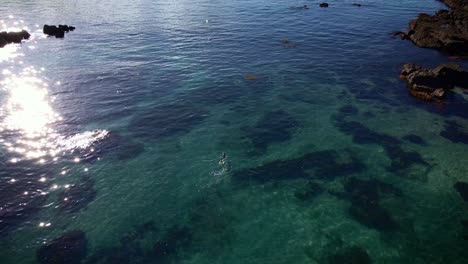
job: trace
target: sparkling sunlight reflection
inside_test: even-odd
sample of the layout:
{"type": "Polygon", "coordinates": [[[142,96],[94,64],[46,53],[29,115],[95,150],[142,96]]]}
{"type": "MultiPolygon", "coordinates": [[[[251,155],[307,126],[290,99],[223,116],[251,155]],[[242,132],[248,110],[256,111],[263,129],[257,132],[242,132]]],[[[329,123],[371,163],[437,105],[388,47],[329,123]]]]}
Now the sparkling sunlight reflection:
{"type": "MultiPolygon", "coordinates": [[[[32,159],[37,159],[41,163],[45,163],[49,157],[54,160],[65,152],[77,149],[84,149],[89,147],[95,142],[104,138],[108,135],[108,131],[102,130],[88,131],[67,137],[57,132],[54,128],[54,124],[61,121],[62,117],[53,110],[52,105],[54,98],[49,96],[48,89],[48,84],[37,76],[41,74],[43,70],[37,70],[32,67],[28,67],[19,74],[14,74],[9,71],[3,71],[5,78],[1,83],[1,92],[6,99],[0,107],[0,142],[11,152],[18,154],[18,156],[9,160],[14,163],[23,158],[32,159]]],[[[80,161],[75,159],[75,163],[80,161]]]]}

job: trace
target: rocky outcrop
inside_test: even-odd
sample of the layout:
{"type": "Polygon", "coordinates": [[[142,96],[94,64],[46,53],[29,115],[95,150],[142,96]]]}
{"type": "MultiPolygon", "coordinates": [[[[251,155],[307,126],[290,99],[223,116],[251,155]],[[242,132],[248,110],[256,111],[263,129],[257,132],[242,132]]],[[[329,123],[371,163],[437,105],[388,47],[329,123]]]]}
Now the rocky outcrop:
{"type": "Polygon", "coordinates": [[[455,9],[460,9],[460,8],[464,9],[468,9],[468,1],[464,0],[438,0],[438,1],[443,3],[449,7],[455,9]]]}
{"type": "Polygon", "coordinates": [[[87,252],[88,242],[85,233],[81,231],[71,231],[43,245],[38,249],[37,254],[37,259],[39,263],[44,264],[77,264],[81,263],[81,260],[86,256],[87,252]]]}
{"type": "Polygon", "coordinates": [[[57,25],[59,26],[51,25],[44,25],[43,29],[43,33],[50,36],[54,36],[57,38],[63,38],[66,32],[67,33],[75,29],[75,27],[66,25],[57,25]]]}
{"type": "Polygon", "coordinates": [[[399,78],[408,81],[408,88],[411,95],[423,100],[430,101],[437,98],[441,98],[445,95],[447,91],[455,87],[455,86],[467,89],[468,87],[468,71],[463,70],[460,65],[452,64],[443,64],[433,69],[426,69],[419,65],[411,64],[404,64],[399,78]]]}
{"type": "Polygon", "coordinates": [[[31,38],[30,37],[30,35],[27,31],[23,30],[19,32],[0,32],[0,48],[1,48],[8,44],[13,43],[21,43],[22,40],[31,38]]]}
{"type": "Polygon", "coordinates": [[[457,56],[468,57],[468,1],[452,0],[441,0],[450,7],[456,8],[453,10],[440,10],[433,15],[425,14],[426,13],[420,14],[417,18],[410,21],[406,32],[396,32],[392,34],[398,36],[402,39],[409,39],[416,45],[420,47],[436,49],[448,54],[457,56]]]}

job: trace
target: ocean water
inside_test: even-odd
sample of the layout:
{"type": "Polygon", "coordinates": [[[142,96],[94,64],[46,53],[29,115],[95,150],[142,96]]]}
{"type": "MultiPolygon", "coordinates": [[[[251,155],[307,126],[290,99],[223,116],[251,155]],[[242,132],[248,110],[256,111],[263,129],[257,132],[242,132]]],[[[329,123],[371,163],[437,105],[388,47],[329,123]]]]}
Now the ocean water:
{"type": "Polygon", "coordinates": [[[358,1],[363,7],[352,6],[352,1],[329,1],[330,8],[318,8],[319,1],[208,0],[70,1],[30,1],[2,0],[0,7],[0,27],[9,30],[25,28],[33,34],[30,40],[0,49],[1,84],[0,101],[0,263],[38,263],[45,254],[66,259],[63,263],[355,263],[468,263],[468,229],[461,222],[468,219],[467,204],[452,186],[458,181],[468,181],[468,168],[465,157],[468,149],[468,93],[456,89],[441,105],[421,102],[409,96],[404,82],[397,77],[403,63],[417,63],[430,67],[446,62],[467,63],[389,36],[390,31],[405,30],[409,20],[422,12],[432,13],[445,6],[433,0],[381,1],[358,1]],[[63,40],[42,35],[42,24],[66,24],[76,26],[63,40]],[[72,250],[47,248],[54,239],[73,231],[81,231],[79,239],[57,240],[56,244],[72,244],[72,250]]]}

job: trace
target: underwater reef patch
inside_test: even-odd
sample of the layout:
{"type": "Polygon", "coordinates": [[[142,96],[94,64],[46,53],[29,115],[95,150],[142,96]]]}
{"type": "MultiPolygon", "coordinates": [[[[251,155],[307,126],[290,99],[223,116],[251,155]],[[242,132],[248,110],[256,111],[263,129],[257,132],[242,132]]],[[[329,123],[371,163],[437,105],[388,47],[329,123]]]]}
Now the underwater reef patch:
{"type": "Polygon", "coordinates": [[[42,264],[79,264],[85,257],[87,253],[88,247],[88,241],[84,232],[79,230],[75,231],[68,232],[57,238],[56,238],[40,247],[37,252],[37,260],[42,264]]]}
{"type": "Polygon", "coordinates": [[[371,259],[368,254],[365,250],[361,248],[356,246],[351,246],[353,247],[348,247],[328,256],[327,260],[327,264],[368,264],[372,263],[371,259]]]}
{"type": "Polygon", "coordinates": [[[232,176],[235,181],[246,183],[264,183],[270,181],[274,181],[287,180],[301,178],[311,179],[312,178],[330,180],[336,177],[346,175],[357,173],[363,171],[366,167],[363,163],[346,151],[338,152],[334,150],[324,150],[310,153],[296,159],[282,160],[276,160],[254,168],[246,169],[233,172],[232,176]]]}
{"type": "Polygon", "coordinates": [[[250,140],[255,148],[257,153],[264,153],[268,146],[274,143],[287,141],[291,139],[293,131],[301,124],[297,120],[288,113],[282,110],[276,110],[266,114],[259,120],[255,126],[251,127],[244,127],[243,130],[245,132],[245,136],[250,140]]]}
{"type": "Polygon", "coordinates": [[[384,208],[380,205],[381,197],[384,196],[394,196],[398,197],[402,196],[402,191],[392,185],[385,183],[375,179],[364,180],[354,177],[352,177],[347,179],[344,185],[344,193],[330,193],[341,199],[345,199],[350,201],[351,205],[349,209],[349,214],[352,218],[366,227],[375,229],[381,231],[393,231],[398,229],[398,225],[389,211],[384,208]]]}
{"type": "Polygon", "coordinates": [[[91,178],[87,176],[81,178],[78,182],[70,185],[70,187],[66,188],[58,194],[58,203],[57,208],[62,212],[70,213],[74,213],[79,211],[87,207],[96,197],[97,192],[94,187],[95,181],[91,178]]]}
{"type": "Polygon", "coordinates": [[[462,199],[466,202],[468,202],[468,184],[467,182],[463,182],[459,181],[455,183],[453,187],[454,187],[457,192],[458,192],[462,199]]]}
{"type": "Polygon", "coordinates": [[[40,181],[40,179],[46,177],[52,173],[50,168],[46,166],[42,166],[31,160],[21,160],[15,163],[10,162],[10,158],[8,154],[7,156],[0,156],[0,234],[4,235],[14,230],[18,227],[26,223],[42,209],[48,198],[48,183],[44,181],[40,181]]]}
{"type": "Polygon", "coordinates": [[[148,221],[135,227],[127,233],[122,236],[118,244],[114,246],[105,247],[97,249],[95,253],[88,257],[84,263],[89,264],[94,264],[98,263],[103,264],[112,264],[116,263],[120,264],[139,263],[147,263],[151,261],[152,252],[151,249],[145,249],[143,245],[145,241],[149,241],[158,234],[158,229],[153,221],[148,221]]]}
{"type": "Polygon", "coordinates": [[[444,125],[444,130],[440,132],[440,136],[441,136],[449,140],[454,143],[459,143],[468,144],[468,132],[464,131],[464,128],[459,124],[455,121],[447,120],[444,125]]]}
{"type": "Polygon", "coordinates": [[[401,148],[402,141],[395,137],[383,133],[379,133],[370,129],[357,121],[350,121],[346,120],[346,115],[340,112],[333,116],[334,125],[343,133],[351,136],[354,143],[366,145],[367,144],[373,144],[382,146],[391,161],[391,165],[388,169],[393,172],[407,169],[415,165],[420,165],[429,167],[429,165],[421,156],[418,152],[410,151],[406,151],[401,148]]]}
{"type": "Polygon", "coordinates": [[[324,192],[324,190],[322,186],[318,183],[313,181],[308,182],[298,190],[294,192],[294,196],[299,200],[304,202],[312,200],[319,195],[324,192]]]}
{"type": "Polygon", "coordinates": [[[419,136],[412,134],[411,134],[404,136],[402,139],[412,143],[415,144],[422,146],[426,146],[427,144],[427,143],[424,139],[419,136]]]}

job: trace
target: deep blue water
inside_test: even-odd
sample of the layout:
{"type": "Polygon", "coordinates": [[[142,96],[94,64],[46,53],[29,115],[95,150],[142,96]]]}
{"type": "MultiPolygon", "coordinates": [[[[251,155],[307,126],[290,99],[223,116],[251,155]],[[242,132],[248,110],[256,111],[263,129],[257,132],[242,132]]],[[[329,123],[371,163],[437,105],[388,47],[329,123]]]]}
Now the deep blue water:
{"type": "Polygon", "coordinates": [[[11,30],[25,27],[33,33],[30,41],[0,49],[0,263],[37,263],[46,256],[68,258],[64,263],[342,263],[468,263],[468,229],[467,204],[452,186],[458,181],[468,181],[468,168],[464,159],[468,148],[468,108],[466,91],[455,90],[443,104],[435,105],[413,99],[398,76],[402,63],[417,63],[430,67],[446,62],[467,63],[389,36],[390,31],[406,30],[407,22],[421,12],[432,13],[445,6],[433,0],[383,1],[358,1],[363,7],[352,6],[353,1],[329,1],[330,8],[318,8],[319,1],[159,1],[23,1],[3,0],[0,6],[0,28],[11,30]],[[70,24],[78,28],[61,39],[49,38],[42,34],[42,24],[70,24]],[[50,250],[54,245],[70,243],[72,251],[50,250]],[[65,240],[53,240],[65,234],[65,240]]]}

